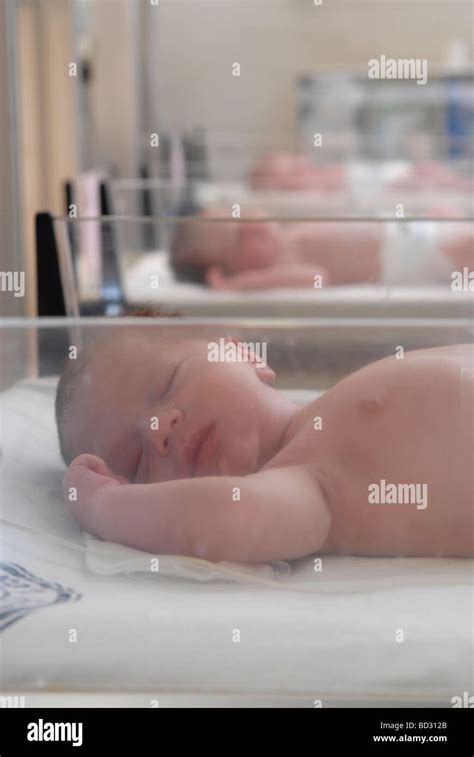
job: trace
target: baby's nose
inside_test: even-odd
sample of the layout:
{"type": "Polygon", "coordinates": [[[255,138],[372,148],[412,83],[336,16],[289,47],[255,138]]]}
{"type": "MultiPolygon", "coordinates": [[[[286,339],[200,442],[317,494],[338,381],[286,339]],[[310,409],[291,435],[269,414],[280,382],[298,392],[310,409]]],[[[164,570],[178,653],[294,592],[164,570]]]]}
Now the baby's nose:
{"type": "Polygon", "coordinates": [[[182,412],[177,409],[170,409],[160,414],[155,425],[155,430],[151,430],[152,438],[160,455],[168,455],[172,441],[181,424],[182,418],[182,412]]]}

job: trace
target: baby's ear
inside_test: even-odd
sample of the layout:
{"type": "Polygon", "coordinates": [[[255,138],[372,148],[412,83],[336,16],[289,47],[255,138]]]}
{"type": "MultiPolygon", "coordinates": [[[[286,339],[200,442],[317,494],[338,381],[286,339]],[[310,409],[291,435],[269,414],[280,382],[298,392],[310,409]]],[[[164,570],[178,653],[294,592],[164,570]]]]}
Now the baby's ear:
{"type": "Polygon", "coordinates": [[[253,367],[258,376],[263,383],[273,383],[276,377],[275,372],[267,365],[266,358],[266,343],[262,342],[253,344],[248,342],[243,342],[231,336],[226,336],[225,341],[226,345],[230,343],[234,344],[240,358],[239,362],[246,362],[253,367]]]}

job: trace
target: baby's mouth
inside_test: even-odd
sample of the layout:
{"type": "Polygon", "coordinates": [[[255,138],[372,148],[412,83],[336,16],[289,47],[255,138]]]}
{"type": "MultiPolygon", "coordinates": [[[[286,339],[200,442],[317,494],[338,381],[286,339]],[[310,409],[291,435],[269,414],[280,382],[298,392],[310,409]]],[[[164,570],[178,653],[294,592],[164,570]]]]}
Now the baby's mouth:
{"type": "Polygon", "coordinates": [[[190,476],[193,477],[199,474],[200,468],[208,462],[214,450],[215,434],[215,426],[212,424],[201,429],[190,436],[185,444],[183,452],[183,458],[186,465],[190,470],[190,476]]]}

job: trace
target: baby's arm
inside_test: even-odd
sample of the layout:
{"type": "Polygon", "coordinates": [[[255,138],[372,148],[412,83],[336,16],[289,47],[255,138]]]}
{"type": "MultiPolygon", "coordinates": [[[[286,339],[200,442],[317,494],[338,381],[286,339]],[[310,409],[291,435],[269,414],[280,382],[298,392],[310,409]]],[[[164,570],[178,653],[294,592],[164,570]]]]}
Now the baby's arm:
{"type": "Polygon", "coordinates": [[[264,560],[297,558],[313,553],[323,545],[329,533],[330,517],[323,492],[314,474],[304,466],[274,469],[243,477],[233,476],[186,479],[153,484],[122,484],[99,458],[92,455],[81,455],[73,461],[65,477],[65,493],[68,498],[72,486],[77,492],[77,501],[73,501],[73,510],[76,518],[84,529],[103,539],[123,544],[155,554],[177,554],[194,556],[213,561],[225,560],[254,562],[264,560]]]}
{"type": "Polygon", "coordinates": [[[441,251],[449,258],[453,265],[460,269],[467,266],[471,271],[474,267],[474,232],[465,230],[450,239],[441,241],[441,251]]]}
{"type": "Polygon", "coordinates": [[[319,288],[325,284],[327,279],[326,271],[319,266],[296,262],[290,265],[276,265],[271,267],[246,271],[229,276],[224,276],[218,268],[210,268],[206,279],[210,287],[215,289],[232,290],[261,289],[301,287],[312,289],[319,288]],[[320,278],[315,279],[316,275],[320,278]]]}

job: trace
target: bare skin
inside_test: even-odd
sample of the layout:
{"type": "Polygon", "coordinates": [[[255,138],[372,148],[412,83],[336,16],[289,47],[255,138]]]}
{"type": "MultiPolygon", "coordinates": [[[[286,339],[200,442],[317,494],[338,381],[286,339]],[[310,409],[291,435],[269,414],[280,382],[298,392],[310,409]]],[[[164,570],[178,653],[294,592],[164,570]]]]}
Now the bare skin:
{"type": "Polygon", "coordinates": [[[206,341],[189,340],[150,349],[150,340],[138,339],[109,343],[90,358],[68,422],[68,442],[75,457],[65,477],[65,492],[78,491],[71,508],[81,527],[101,537],[154,553],[192,555],[211,560],[253,561],[296,558],[315,553],[379,556],[473,556],[474,346],[462,345],[423,350],[385,358],[351,375],[304,408],[299,408],[270,386],[275,374],[257,363],[208,363],[206,341]],[[370,503],[368,487],[383,480],[392,484],[426,484],[427,498],[423,509],[415,503],[370,503]],[[159,430],[149,429],[152,417],[159,417],[159,430]]]}
{"type": "Polygon", "coordinates": [[[264,214],[258,211],[247,212],[244,220],[219,222],[214,219],[228,218],[228,210],[216,206],[205,211],[198,218],[188,221],[190,243],[173,252],[180,260],[207,268],[206,280],[210,287],[220,289],[247,289],[293,287],[315,288],[320,286],[379,281],[381,275],[380,253],[383,241],[383,229],[377,224],[364,223],[302,222],[278,223],[266,220],[264,214]]]}
{"type": "MultiPolygon", "coordinates": [[[[207,269],[206,279],[209,286],[216,289],[229,290],[263,289],[293,287],[316,289],[326,286],[380,282],[383,276],[382,251],[384,240],[384,229],[382,224],[349,221],[342,223],[328,221],[277,223],[264,219],[264,214],[254,211],[245,217],[254,219],[223,222],[208,221],[207,218],[228,218],[228,209],[209,208],[197,219],[188,221],[192,243],[174,252],[182,260],[207,269]]],[[[461,224],[451,237],[440,242],[440,253],[453,265],[453,270],[474,266],[474,234],[467,223],[461,224]]],[[[447,209],[437,209],[438,216],[457,216],[447,209]]]]}
{"type": "MultiPolygon", "coordinates": [[[[282,152],[271,154],[258,161],[249,175],[249,186],[261,190],[318,191],[330,192],[344,189],[347,185],[348,181],[345,165],[341,163],[333,163],[316,165],[305,156],[297,153],[282,152]]],[[[388,185],[394,188],[412,190],[432,189],[470,192],[473,188],[472,178],[461,176],[447,166],[434,162],[426,161],[413,164],[404,176],[388,185]]]]}

